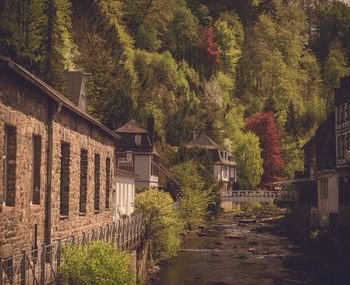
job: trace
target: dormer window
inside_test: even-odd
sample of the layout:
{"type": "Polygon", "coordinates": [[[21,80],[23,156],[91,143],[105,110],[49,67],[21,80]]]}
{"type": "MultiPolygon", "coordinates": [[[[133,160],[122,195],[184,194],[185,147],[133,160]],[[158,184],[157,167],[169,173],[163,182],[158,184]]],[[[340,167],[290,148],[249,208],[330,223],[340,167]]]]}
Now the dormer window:
{"type": "Polygon", "coordinates": [[[141,145],[141,135],[135,135],[135,144],[137,145],[141,145]]]}

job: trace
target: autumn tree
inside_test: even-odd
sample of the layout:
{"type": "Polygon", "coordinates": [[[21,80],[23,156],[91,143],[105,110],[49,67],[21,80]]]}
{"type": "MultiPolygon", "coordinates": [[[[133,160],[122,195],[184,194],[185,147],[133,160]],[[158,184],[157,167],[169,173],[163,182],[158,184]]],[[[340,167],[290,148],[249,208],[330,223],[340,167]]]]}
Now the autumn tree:
{"type": "Polygon", "coordinates": [[[210,77],[216,64],[219,63],[221,51],[220,51],[218,43],[215,40],[215,32],[213,28],[211,27],[204,27],[201,32],[201,38],[200,36],[201,46],[201,50],[203,65],[206,75],[210,77]]]}
{"type": "Polygon", "coordinates": [[[280,132],[273,117],[272,113],[257,113],[247,119],[246,125],[246,129],[253,132],[259,137],[260,147],[262,151],[263,165],[264,172],[262,176],[261,183],[263,185],[265,185],[280,179],[281,172],[283,169],[284,163],[282,157],[281,151],[280,132]]]}

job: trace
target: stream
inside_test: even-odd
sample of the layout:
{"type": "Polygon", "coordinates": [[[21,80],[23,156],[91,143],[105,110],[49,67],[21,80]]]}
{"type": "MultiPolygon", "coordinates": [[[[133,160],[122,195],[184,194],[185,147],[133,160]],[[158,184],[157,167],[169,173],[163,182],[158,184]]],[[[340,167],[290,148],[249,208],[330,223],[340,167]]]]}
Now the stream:
{"type": "Polygon", "coordinates": [[[285,285],[297,285],[301,284],[316,285],[339,285],[344,283],[332,283],[325,275],[327,264],[314,262],[315,258],[305,252],[299,247],[291,243],[286,236],[283,226],[275,223],[263,222],[258,222],[231,215],[223,215],[210,223],[208,227],[198,234],[187,239],[179,255],[175,257],[166,263],[161,265],[159,271],[151,275],[148,285],[252,285],[268,285],[272,284],[285,285]]]}

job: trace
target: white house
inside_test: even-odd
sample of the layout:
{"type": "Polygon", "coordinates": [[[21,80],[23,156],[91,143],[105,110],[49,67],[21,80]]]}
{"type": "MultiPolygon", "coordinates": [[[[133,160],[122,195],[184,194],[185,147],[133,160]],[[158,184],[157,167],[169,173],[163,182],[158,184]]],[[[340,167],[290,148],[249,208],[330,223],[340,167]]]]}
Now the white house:
{"type": "Polygon", "coordinates": [[[159,156],[154,145],[154,120],[153,116],[148,118],[147,130],[143,129],[135,120],[132,120],[125,125],[115,131],[121,138],[119,141],[117,151],[117,168],[135,173],[136,177],[135,179],[136,193],[146,189],[159,187],[159,156]]]}
{"type": "Polygon", "coordinates": [[[212,156],[214,162],[212,168],[213,166],[213,178],[214,178],[222,183],[221,194],[224,195],[233,190],[233,185],[237,180],[237,163],[236,163],[233,155],[218,145],[210,138],[204,133],[197,137],[195,135],[193,138],[185,147],[191,148],[195,147],[207,149],[212,156]]]}

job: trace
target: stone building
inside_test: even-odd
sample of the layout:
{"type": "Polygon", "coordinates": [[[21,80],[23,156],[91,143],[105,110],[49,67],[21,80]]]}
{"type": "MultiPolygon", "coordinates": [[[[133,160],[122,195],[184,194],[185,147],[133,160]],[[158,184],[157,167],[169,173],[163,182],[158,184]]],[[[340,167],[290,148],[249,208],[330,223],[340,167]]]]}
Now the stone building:
{"type": "Polygon", "coordinates": [[[23,249],[31,250],[36,248],[43,243],[49,244],[55,240],[64,238],[73,234],[102,226],[112,221],[112,186],[114,182],[115,150],[116,142],[119,136],[105,127],[87,114],[83,82],[87,80],[88,74],[74,74],[75,86],[79,87],[67,98],[14,62],[7,58],[0,56],[0,156],[1,160],[0,167],[0,257],[8,257],[23,249]],[[73,103],[75,95],[77,100],[73,103]]]}

